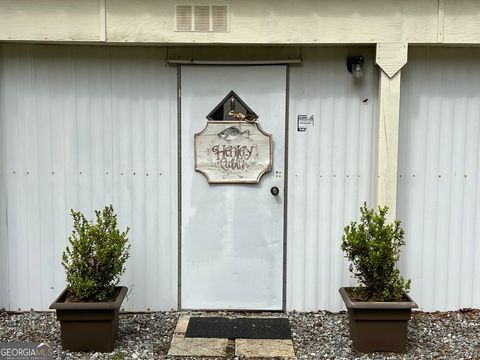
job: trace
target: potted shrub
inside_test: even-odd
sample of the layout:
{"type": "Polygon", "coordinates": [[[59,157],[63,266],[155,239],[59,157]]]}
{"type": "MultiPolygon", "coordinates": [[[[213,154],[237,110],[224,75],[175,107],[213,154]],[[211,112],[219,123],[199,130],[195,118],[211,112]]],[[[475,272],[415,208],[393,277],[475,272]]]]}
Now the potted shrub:
{"type": "Polygon", "coordinates": [[[362,352],[384,351],[401,352],[405,351],[406,346],[408,321],[411,317],[411,309],[418,307],[407,294],[410,288],[410,280],[405,280],[401,275],[396,265],[400,255],[400,247],[404,245],[404,232],[398,220],[387,224],[386,217],[388,207],[379,207],[378,211],[371,209],[365,203],[360,209],[361,217],[359,222],[351,222],[344,230],[341,247],[346,257],[349,261],[349,269],[354,275],[358,282],[358,286],[351,288],[340,288],[340,292],[348,311],[351,338],[355,349],[362,352]]]}
{"type": "Polygon", "coordinates": [[[117,217],[111,204],[100,211],[95,211],[96,217],[95,223],[86,219],[82,212],[71,211],[74,223],[72,232],[68,239],[69,243],[62,255],[62,264],[66,271],[66,277],[67,287],[49,308],[56,309],[57,317],[61,324],[61,340],[63,349],[74,351],[90,351],[111,352],[118,334],[119,310],[128,288],[116,286],[125,270],[124,265],[129,255],[130,248],[127,236],[129,228],[122,232],[117,227],[117,217]]]}

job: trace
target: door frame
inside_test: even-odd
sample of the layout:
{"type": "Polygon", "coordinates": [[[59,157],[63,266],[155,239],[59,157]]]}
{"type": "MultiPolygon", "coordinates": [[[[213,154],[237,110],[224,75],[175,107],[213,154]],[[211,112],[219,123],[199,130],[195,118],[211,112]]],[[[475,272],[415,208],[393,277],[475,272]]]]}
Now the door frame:
{"type": "MultiPolygon", "coordinates": [[[[182,101],[182,64],[178,63],[177,66],[177,206],[178,210],[177,219],[178,227],[177,232],[177,262],[178,266],[177,279],[177,310],[185,310],[182,306],[182,161],[181,157],[182,145],[182,113],[181,109],[182,101]]],[[[289,63],[282,64],[276,63],[269,64],[269,63],[262,64],[228,63],[229,66],[276,66],[285,66],[285,114],[284,157],[284,192],[283,215],[283,251],[282,255],[283,259],[282,290],[282,307],[281,312],[287,312],[287,225],[288,197],[288,171],[289,111],[289,78],[290,72],[289,63]]],[[[203,66],[222,66],[222,65],[211,63],[213,64],[200,64],[203,66]]],[[[229,309],[229,311],[235,311],[240,309],[229,309]]],[[[189,66],[194,66],[194,64],[183,64],[189,66]]]]}

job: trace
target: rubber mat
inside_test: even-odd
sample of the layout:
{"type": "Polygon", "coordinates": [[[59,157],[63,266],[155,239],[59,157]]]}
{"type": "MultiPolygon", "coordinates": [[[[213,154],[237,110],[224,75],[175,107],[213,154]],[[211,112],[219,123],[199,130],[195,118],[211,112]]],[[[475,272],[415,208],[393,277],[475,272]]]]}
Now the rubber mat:
{"type": "Polygon", "coordinates": [[[238,338],[249,339],[291,339],[291,331],[288,319],[284,318],[236,318],[232,319],[220,317],[192,317],[189,321],[185,337],[206,338],[225,338],[234,339],[238,338]]]}

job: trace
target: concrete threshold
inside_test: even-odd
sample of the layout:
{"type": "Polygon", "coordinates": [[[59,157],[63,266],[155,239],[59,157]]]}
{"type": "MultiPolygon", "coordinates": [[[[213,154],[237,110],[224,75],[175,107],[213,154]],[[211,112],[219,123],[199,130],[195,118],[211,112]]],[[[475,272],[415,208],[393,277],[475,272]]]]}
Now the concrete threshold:
{"type": "Polygon", "coordinates": [[[190,316],[181,316],[178,320],[170,346],[168,353],[171,356],[179,356],[216,357],[239,356],[245,358],[259,358],[266,359],[271,358],[296,359],[292,340],[276,339],[231,339],[223,338],[186,338],[185,335],[190,318],[190,316]],[[229,348],[233,340],[234,354],[229,354],[229,348]]]}

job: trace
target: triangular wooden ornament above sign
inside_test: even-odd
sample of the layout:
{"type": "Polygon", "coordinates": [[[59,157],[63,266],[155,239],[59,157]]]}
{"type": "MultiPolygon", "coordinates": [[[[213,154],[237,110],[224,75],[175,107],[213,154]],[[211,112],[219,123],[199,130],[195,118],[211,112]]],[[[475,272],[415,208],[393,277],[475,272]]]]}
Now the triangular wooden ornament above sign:
{"type": "Polygon", "coordinates": [[[257,119],[257,115],[233,90],[228,93],[214,109],[206,116],[209,121],[237,120],[234,115],[229,115],[230,110],[231,111],[243,114],[246,117],[253,121],[257,119]]]}

